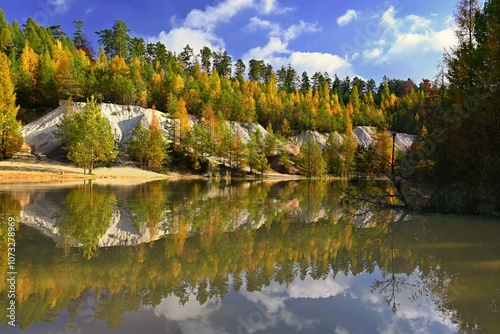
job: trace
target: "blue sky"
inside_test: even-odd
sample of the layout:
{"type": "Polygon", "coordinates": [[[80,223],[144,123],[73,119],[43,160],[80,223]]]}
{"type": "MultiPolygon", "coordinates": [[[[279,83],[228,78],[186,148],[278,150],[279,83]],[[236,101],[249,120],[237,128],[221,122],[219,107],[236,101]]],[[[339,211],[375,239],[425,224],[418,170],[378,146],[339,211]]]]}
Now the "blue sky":
{"type": "Polygon", "coordinates": [[[96,41],[95,31],[111,28],[115,19],[124,20],[131,30],[131,36],[143,37],[150,41],[161,41],[171,50],[178,52],[188,43],[197,52],[205,45],[215,49],[222,47],[236,60],[264,59],[276,69],[289,63],[301,74],[305,69],[311,76],[315,71],[327,72],[331,75],[372,78],[379,84],[385,74],[390,78],[406,79],[411,78],[418,82],[423,78],[433,78],[437,72],[437,66],[442,57],[443,51],[454,43],[452,12],[457,0],[354,0],[350,1],[330,0],[219,0],[203,1],[145,0],[141,1],[121,0],[15,0],[0,4],[9,22],[16,20],[22,24],[29,17],[46,26],[61,25],[68,34],[74,33],[72,21],[76,19],[84,20],[84,31],[91,40],[96,41]]]}

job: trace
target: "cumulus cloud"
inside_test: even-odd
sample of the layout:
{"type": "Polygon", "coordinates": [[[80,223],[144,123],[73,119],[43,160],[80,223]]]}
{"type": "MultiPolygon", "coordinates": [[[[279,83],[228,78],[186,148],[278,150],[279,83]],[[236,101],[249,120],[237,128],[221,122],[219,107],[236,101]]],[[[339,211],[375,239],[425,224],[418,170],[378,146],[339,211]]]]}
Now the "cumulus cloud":
{"type": "Polygon", "coordinates": [[[347,10],[345,14],[339,17],[337,20],[338,25],[343,26],[348,24],[352,21],[358,18],[358,13],[356,10],[350,9],[348,10],[347,10]]]}
{"type": "Polygon", "coordinates": [[[224,48],[224,41],[211,32],[199,29],[194,29],[186,27],[181,27],[170,30],[169,32],[162,31],[156,39],[163,43],[168,49],[179,53],[188,43],[193,50],[199,50],[205,46],[212,48],[210,49],[224,48]]]}
{"type": "Polygon", "coordinates": [[[244,60],[257,59],[261,59],[270,64],[275,68],[279,68],[283,65],[290,63],[296,70],[299,74],[306,70],[309,73],[322,72],[347,74],[350,67],[349,62],[339,56],[328,53],[312,52],[302,52],[289,49],[289,42],[297,38],[304,33],[313,33],[320,32],[321,28],[315,23],[310,23],[302,21],[286,28],[277,23],[261,19],[257,17],[253,17],[247,27],[254,30],[267,30],[269,39],[266,45],[255,47],[249,50],[243,57],[244,60]]]}
{"type": "Polygon", "coordinates": [[[280,24],[272,22],[267,20],[263,20],[257,17],[252,17],[248,26],[247,27],[254,30],[258,30],[260,29],[269,31],[268,36],[272,37],[276,37],[281,39],[286,42],[295,39],[299,36],[304,33],[312,32],[312,33],[321,31],[321,28],[318,27],[317,23],[311,23],[305,22],[301,20],[298,24],[291,25],[287,28],[283,29],[280,24]]]}
{"type": "Polygon", "coordinates": [[[253,0],[227,0],[220,3],[216,6],[207,6],[204,10],[194,9],[190,12],[189,12],[184,21],[184,26],[196,29],[200,29],[212,31],[218,23],[229,21],[232,17],[242,10],[253,6],[254,2],[253,0]]]}
{"type": "Polygon", "coordinates": [[[380,29],[381,33],[379,38],[374,40],[369,40],[362,50],[363,62],[378,65],[389,64],[393,67],[397,67],[401,71],[405,71],[409,74],[420,73],[427,75],[434,72],[433,64],[429,64],[429,59],[439,59],[443,51],[448,48],[454,43],[455,39],[452,28],[447,25],[434,16],[424,17],[412,14],[405,16],[399,16],[395,8],[391,6],[380,15],[380,29]],[[428,74],[422,72],[422,69],[428,69],[428,74]]]}
{"type": "MultiPolygon", "coordinates": [[[[180,20],[174,16],[171,20],[175,27],[168,31],[162,31],[157,37],[149,38],[153,40],[158,40],[165,44],[167,48],[175,52],[180,52],[188,42],[194,50],[198,50],[205,46],[207,46],[213,49],[224,48],[224,41],[214,31],[218,25],[229,21],[236,15],[243,10],[250,8],[255,8],[256,5],[255,0],[225,0],[214,6],[207,5],[203,10],[195,8],[188,13],[185,18],[180,20]]],[[[274,7],[272,3],[268,6],[274,7]]],[[[57,2],[63,0],[53,0],[57,2]]]]}
{"type": "Polygon", "coordinates": [[[310,52],[293,52],[288,59],[289,61],[299,74],[306,70],[310,75],[316,72],[324,73],[325,71],[332,75],[336,73],[341,76],[348,75],[351,69],[351,64],[345,59],[333,54],[328,53],[310,52]]]}
{"type": "Polygon", "coordinates": [[[261,0],[257,7],[258,8],[260,13],[263,14],[282,14],[286,12],[290,11],[293,9],[290,7],[282,7],[278,4],[277,0],[261,0]]]}

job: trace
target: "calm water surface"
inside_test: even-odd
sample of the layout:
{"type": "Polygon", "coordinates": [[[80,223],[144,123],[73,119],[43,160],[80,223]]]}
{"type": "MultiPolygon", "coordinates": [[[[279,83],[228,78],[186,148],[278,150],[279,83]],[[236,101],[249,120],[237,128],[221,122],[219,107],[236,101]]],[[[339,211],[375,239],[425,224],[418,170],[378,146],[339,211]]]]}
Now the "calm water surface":
{"type": "MultiPolygon", "coordinates": [[[[7,316],[8,286],[5,278],[0,283],[0,333],[282,333],[500,333],[500,220],[492,218],[429,215],[417,216],[394,211],[376,211],[343,194],[340,183],[298,181],[276,182],[159,182],[125,187],[75,184],[27,185],[1,185],[0,190],[1,241],[0,275],[8,277],[6,222],[10,216],[19,221],[16,237],[16,327],[9,326],[7,316]]],[[[350,194],[363,194],[364,190],[353,187],[350,194]]]]}

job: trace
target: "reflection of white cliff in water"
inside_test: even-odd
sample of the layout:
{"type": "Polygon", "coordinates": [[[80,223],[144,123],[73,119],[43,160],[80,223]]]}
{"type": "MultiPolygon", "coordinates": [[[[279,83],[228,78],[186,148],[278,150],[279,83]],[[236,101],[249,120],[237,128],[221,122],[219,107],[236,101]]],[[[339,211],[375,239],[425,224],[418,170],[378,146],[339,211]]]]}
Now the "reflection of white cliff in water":
{"type": "MultiPolygon", "coordinates": [[[[296,181],[290,189],[281,189],[279,183],[253,182],[244,182],[229,186],[205,182],[191,183],[187,182],[175,183],[154,182],[135,187],[109,187],[93,186],[52,189],[35,193],[23,207],[21,218],[22,223],[50,237],[59,245],[74,247],[82,246],[81,240],[74,235],[66,235],[60,223],[66,217],[66,224],[77,226],[72,229],[86,229],[87,225],[79,227],[78,222],[80,217],[88,219],[87,214],[100,209],[102,204],[93,207],[91,203],[82,209],[86,214],[77,213],[69,216],[70,207],[77,206],[81,203],[67,204],[70,199],[74,202],[89,200],[84,196],[95,196],[107,192],[116,199],[108,222],[92,222],[103,226],[94,238],[97,242],[97,247],[132,246],[157,240],[169,234],[178,234],[181,230],[190,235],[204,233],[206,224],[217,224],[219,232],[258,229],[270,221],[277,220],[292,222],[306,223],[350,221],[355,228],[369,228],[382,221],[395,219],[395,212],[387,212],[383,216],[361,207],[341,207],[340,202],[341,192],[337,192],[339,196],[324,195],[326,188],[316,189],[316,185],[296,181]]],[[[112,199],[104,199],[104,203],[108,203],[112,199]]],[[[323,184],[322,188],[332,186],[323,184]]]]}

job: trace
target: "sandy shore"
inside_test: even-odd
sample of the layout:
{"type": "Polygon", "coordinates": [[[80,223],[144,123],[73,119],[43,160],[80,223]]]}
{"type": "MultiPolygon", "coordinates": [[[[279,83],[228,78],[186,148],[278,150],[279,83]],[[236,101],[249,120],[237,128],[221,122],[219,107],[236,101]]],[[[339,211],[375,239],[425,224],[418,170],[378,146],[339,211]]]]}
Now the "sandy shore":
{"type": "Polygon", "coordinates": [[[106,181],[110,182],[117,181],[144,181],[158,179],[166,179],[180,177],[176,175],[166,175],[143,170],[138,168],[130,167],[122,167],[98,168],[93,171],[93,175],[83,174],[83,169],[74,167],[66,164],[48,163],[31,163],[12,161],[0,161],[0,183],[37,182],[72,181],[92,179],[98,181],[106,181]]]}

